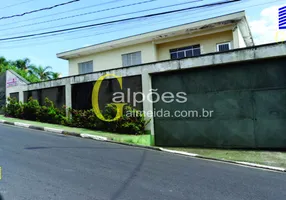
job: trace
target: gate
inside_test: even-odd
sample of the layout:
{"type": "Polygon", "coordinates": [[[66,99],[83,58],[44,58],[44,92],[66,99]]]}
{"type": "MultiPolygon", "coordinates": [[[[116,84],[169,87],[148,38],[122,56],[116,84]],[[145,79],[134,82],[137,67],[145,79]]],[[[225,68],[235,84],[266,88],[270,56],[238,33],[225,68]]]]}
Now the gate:
{"type": "Polygon", "coordinates": [[[165,116],[155,117],[154,121],[155,129],[155,142],[157,146],[194,147],[221,148],[273,149],[286,149],[286,58],[277,58],[260,61],[243,62],[234,64],[221,65],[167,73],[156,74],[152,76],[152,85],[153,89],[158,89],[158,93],[162,96],[164,92],[171,92],[175,94],[179,92],[183,92],[187,94],[187,103],[179,103],[175,101],[172,103],[165,103],[161,100],[153,106],[156,111],[161,110],[170,112],[172,116],[165,116]],[[173,116],[174,112],[180,112],[197,111],[200,115],[179,117],[173,116]],[[203,117],[202,109],[213,112],[211,117],[203,117]]]}

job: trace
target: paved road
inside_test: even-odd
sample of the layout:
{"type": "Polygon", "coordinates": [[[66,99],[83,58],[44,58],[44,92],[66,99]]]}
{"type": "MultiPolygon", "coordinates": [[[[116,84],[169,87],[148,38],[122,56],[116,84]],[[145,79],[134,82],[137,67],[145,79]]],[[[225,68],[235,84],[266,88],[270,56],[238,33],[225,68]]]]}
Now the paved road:
{"type": "Polygon", "coordinates": [[[167,153],[141,149],[77,138],[13,127],[0,125],[0,166],[2,166],[2,180],[0,180],[0,190],[5,200],[91,200],[96,199],[103,200],[107,199],[114,200],[135,200],[139,199],[146,200],[166,199],[174,200],[178,199],[195,200],[267,200],[286,200],[286,175],[278,173],[214,162],[188,158],[167,153]]]}

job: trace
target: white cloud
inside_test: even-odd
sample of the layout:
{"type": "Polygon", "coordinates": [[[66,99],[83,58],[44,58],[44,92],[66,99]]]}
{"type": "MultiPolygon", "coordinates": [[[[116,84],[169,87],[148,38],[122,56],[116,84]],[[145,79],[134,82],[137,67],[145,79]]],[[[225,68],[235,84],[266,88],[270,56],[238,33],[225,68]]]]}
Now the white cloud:
{"type": "Polygon", "coordinates": [[[276,33],[278,30],[278,9],[283,6],[285,6],[286,5],[282,5],[278,6],[273,6],[262,10],[260,14],[260,19],[256,20],[250,21],[250,25],[252,33],[254,37],[255,43],[257,45],[262,44],[275,42],[276,40],[275,39],[276,33]]]}

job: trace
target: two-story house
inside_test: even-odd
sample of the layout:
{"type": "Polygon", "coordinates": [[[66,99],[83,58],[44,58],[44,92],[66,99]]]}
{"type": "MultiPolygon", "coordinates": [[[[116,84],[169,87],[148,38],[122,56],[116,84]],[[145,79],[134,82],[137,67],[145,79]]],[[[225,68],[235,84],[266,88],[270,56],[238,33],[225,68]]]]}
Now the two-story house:
{"type": "Polygon", "coordinates": [[[169,28],[133,36],[112,41],[94,45],[73,50],[57,54],[58,58],[69,60],[69,75],[75,75],[100,71],[154,62],[172,59],[178,59],[192,57],[214,52],[227,51],[233,49],[242,48],[254,45],[253,39],[251,33],[244,11],[239,12],[213,18],[203,20],[169,28]]]}

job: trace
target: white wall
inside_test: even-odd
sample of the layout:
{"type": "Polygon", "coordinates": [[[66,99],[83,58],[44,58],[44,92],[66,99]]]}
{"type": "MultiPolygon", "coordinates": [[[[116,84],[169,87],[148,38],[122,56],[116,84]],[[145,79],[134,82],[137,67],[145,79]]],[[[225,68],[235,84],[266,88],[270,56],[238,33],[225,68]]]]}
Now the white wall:
{"type": "Polygon", "coordinates": [[[6,98],[10,97],[10,94],[13,93],[19,92],[19,99],[22,103],[24,100],[24,96],[23,91],[26,91],[28,87],[28,82],[23,80],[23,78],[19,75],[16,73],[9,70],[7,70],[6,73],[6,98]],[[12,84],[9,84],[12,80],[16,81],[12,84]]]}
{"type": "Polygon", "coordinates": [[[217,33],[210,34],[196,37],[191,37],[186,39],[160,44],[157,46],[158,52],[158,59],[159,61],[172,59],[170,57],[170,49],[178,48],[183,47],[199,44],[201,45],[201,54],[205,54],[207,53],[216,52],[217,50],[217,44],[227,42],[231,42],[232,44],[233,38],[232,32],[230,29],[229,31],[225,31],[217,33]]]}
{"type": "Polygon", "coordinates": [[[69,75],[77,75],[78,73],[78,63],[90,61],[93,61],[93,64],[94,72],[105,70],[120,68],[122,67],[122,54],[125,54],[134,52],[141,51],[142,63],[146,63],[153,62],[157,61],[156,56],[156,54],[154,46],[152,42],[147,42],[149,43],[144,43],[126,47],[122,48],[114,49],[107,51],[102,52],[74,59],[69,60],[69,75]]]}
{"type": "Polygon", "coordinates": [[[170,49],[184,47],[197,44],[201,44],[201,53],[204,54],[214,52],[216,52],[216,45],[219,43],[229,42],[234,43],[234,36],[236,36],[237,45],[234,45],[234,48],[238,48],[240,41],[242,37],[240,31],[235,34],[232,31],[232,26],[228,26],[224,28],[219,28],[213,29],[206,31],[199,31],[195,33],[182,36],[177,36],[166,39],[156,40],[156,43],[152,42],[148,42],[125,47],[118,48],[105,51],[97,53],[87,56],[83,56],[69,60],[69,75],[78,75],[78,64],[84,62],[93,61],[93,71],[96,72],[106,70],[121,68],[122,66],[122,54],[125,54],[134,52],[141,51],[142,63],[147,63],[165,60],[170,60],[170,49]]]}
{"type": "Polygon", "coordinates": [[[238,25],[233,32],[233,40],[234,48],[243,48],[247,46],[245,42],[240,29],[238,25]]]}

